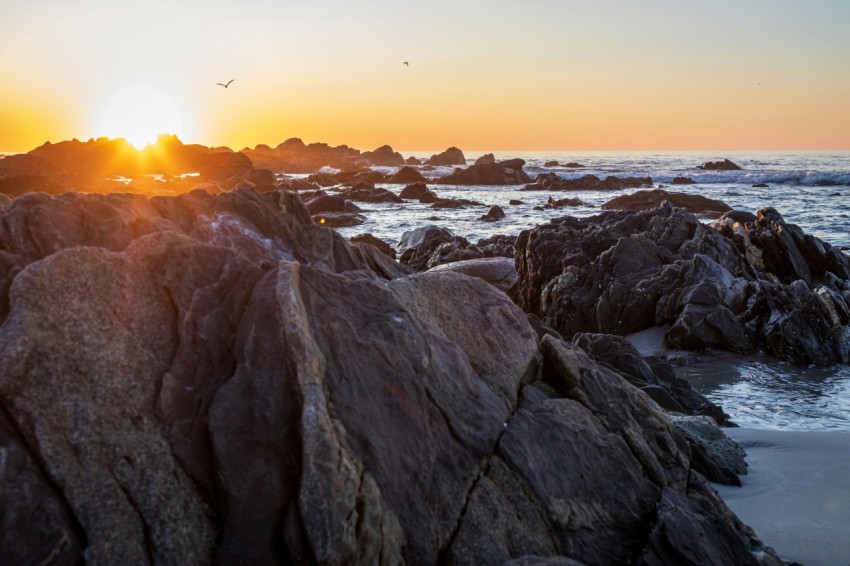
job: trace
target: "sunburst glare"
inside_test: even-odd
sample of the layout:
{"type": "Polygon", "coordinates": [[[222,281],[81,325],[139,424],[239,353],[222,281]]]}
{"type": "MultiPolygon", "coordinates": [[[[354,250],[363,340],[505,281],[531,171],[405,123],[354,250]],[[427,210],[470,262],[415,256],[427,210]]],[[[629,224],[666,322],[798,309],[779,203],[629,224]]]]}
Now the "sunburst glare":
{"type": "Polygon", "coordinates": [[[103,109],[101,116],[100,134],[105,136],[115,138],[124,138],[139,149],[147,144],[155,142],[158,135],[162,133],[171,133],[180,136],[184,134],[184,125],[181,113],[171,98],[161,90],[148,85],[132,85],[115,92],[103,109]]]}

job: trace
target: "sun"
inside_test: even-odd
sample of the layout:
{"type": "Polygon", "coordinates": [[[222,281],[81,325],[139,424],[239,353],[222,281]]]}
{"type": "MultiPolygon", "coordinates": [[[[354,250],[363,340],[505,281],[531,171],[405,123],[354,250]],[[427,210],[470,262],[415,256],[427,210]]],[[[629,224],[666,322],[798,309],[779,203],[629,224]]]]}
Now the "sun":
{"type": "Polygon", "coordinates": [[[118,90],[106,104],[101,115],[101,134],[113,138],[124,138],[140,150],[146,144],[155,142],[158,135],[164,133],[175,134],[179,137],[184,134],[182,117],[180,111],[168,95],[158,89],[148,85],[133,85],[118,90]]]}

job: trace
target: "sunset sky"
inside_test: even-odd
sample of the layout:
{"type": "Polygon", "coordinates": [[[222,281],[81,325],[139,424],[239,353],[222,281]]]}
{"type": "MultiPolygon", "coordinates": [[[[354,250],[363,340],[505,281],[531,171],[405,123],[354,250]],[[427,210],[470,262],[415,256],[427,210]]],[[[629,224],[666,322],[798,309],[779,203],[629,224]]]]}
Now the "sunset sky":
{"type": "Polygon", "coordinates": [[[239,147],[278,143],[290,137],[370,149],[386,143],[401,150],[460,148],[493,150],[788,149],[850,149],[850,3],[846,0],[746,0],[702,2],[676,0],[582,1],[431,0],[427,2],[314,0],[310,1],[119,1],[0,0],[0,80],[0,151],[26,151],[48,140],[107,136],[145,139],[154,128],[176,133],[186,142],[239,147]],[[236,79],[227,90],[214,84],[236,79]]]}

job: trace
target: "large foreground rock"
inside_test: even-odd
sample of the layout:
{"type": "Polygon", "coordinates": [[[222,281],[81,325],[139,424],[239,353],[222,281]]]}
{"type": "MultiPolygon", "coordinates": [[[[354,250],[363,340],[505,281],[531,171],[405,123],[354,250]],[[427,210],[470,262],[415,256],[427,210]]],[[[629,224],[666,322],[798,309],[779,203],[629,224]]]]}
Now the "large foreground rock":
{"type": "Polygon", "coordinates": [[[586,219],[567,217],[522,233],[517,241],[516,256],[519,279],[516,296],[518,304],[569,338],[579,331],[624,335],[654,326],[671,325],[665,336],[669,347],[688,350],[715,348],[744,353],[761,350],[778,358],[805,364],[846,363],[850,358],[850,270],[847,257],[824,242],[803,233],[796,225],[786,224],[774,209],[763,209],[752,222],[733,212],[707,227],[691,214],[666,204],[645,212],[611,211],[586,219]]]}
{"type": "Polygon", "coordinates": [[[175,198],[28,195],[0,212],[3,315],[0,327],[0,517],[1,563],[188,564],[237,563],[498,563],[530,556],[563,556],[585,564],[679,564],[683,555],[694,564],[777,564],[779,559],[733,516],[690,465],[690,450],[657,405],[613,370],[597,364],[576,347],[547,335],[539,342],[524,313],[501,292],[480,280],[455,273],[413,274],[370,246],[350,246],[335,232],[314,226],[301,202],[290,193],[237,191],[216,196],[195,192],[175,198]]]}

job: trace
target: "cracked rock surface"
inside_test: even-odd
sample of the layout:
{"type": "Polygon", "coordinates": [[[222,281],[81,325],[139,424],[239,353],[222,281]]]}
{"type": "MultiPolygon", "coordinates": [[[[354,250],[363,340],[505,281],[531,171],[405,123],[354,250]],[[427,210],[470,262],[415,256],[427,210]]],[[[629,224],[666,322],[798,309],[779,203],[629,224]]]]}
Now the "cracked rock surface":
{"type": "Polygon", "coordinates": [[[244,190],[213,196],[197,191],[176,197],[25,194],[0,212],[0,542],[0,563],[99,564],[467,563],[660,564],[778,564],[782,562],[733,516],[691,465],[691,452],[661,409],[613,368],[597,363],[577,347],[549,335],[539,339],[522,310],[485,281],[452,272],[416,274],[367,245],[350,245],[334,232],[314,225],[303,205],[291,193],[244,190]]]}

